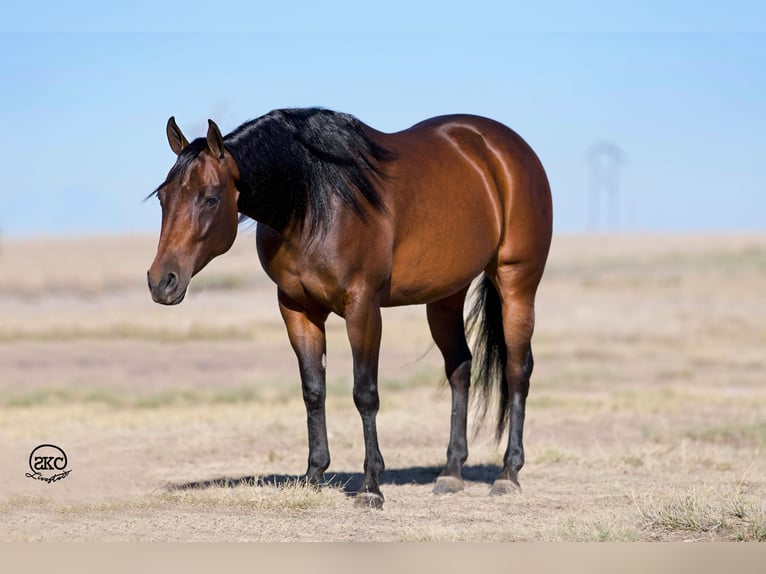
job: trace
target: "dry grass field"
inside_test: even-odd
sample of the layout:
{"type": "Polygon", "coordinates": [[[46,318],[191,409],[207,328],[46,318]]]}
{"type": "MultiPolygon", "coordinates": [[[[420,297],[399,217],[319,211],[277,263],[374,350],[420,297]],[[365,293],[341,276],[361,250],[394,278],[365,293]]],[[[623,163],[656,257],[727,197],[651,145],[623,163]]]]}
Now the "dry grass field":
{"type": "Polygon", "coordinates": [[[355,509],[348,494],[360,484],[363,454],[361,424],[352,402],[350,353],[341,320],[332,317],[328,326],[328,422],[332,460],[329,486],[316,490],[295,485],[307,456],[305,418],[297,370],[277,309],[275,289],[258,266],[252,230],[243,230],[233,250],[201,272],[183,305],[169,309],[150,302],[144,274],[154,255],[154,237],[0,240],[0,541],[177,541],[501,541],[766,540],[766,236],[555,236],[549,266],[539,293],[535,350],[536,362],[526,422],[527,463],[520,476],[524,493],[505,498],[487,497],[503,451],[493,442],[490,422],[470,441],[465,492],[435,497],[430,488],[445,459],[450,400],[438,352],[430,341],[422,306],[385,310],[381,368],[380,443],[387,467],[381,484],[387,501],[382,511],[355,509]],[[40,443],[54,443],[66,451],[72,473],[52,485],[26,478],[30,451],[40,443]]]}

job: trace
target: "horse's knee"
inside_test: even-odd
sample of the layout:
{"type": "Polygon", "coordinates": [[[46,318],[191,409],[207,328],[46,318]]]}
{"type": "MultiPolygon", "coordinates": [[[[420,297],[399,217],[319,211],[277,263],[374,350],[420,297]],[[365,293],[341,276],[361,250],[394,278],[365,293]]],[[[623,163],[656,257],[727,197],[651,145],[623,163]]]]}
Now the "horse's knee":
{"type": "Polygon", "coordinates": [[[376,382],[370,381],[365,381],[363,382],[355,383],[353,391],[353,399],[357,409],[361,412],[377,411],[379,407],[379,396],[376,382]]]}
{"type": "Polygon", "coordinates": [[[313,381],[305,381],[302,389],[303,399],[307,409],[311,411],[323,409],[326,396],[326,389],[323,382],[313,381]]]}

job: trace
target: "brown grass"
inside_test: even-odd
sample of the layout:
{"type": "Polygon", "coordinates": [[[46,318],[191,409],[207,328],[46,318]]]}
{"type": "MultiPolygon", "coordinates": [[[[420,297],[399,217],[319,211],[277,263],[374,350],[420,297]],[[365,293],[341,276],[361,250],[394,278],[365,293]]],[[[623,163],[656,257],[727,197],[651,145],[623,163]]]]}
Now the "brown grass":
{"type": "Polygon", "coordinates": [[[536,361],[526,425],[527,464],[521,474],[523,495],[500,499],[486,496],[504,449],[493,442],[489,424],[471,441],[465,492],[436,497],[429,490],[444,461],[450,407],[439,355],[430,340],[422,307],[384,310],[379,436],[387,467],[382,486],[386,499],[383,512],[354,509],[348,492],[360,480],[363,452],[360,422],[351,398],[351,360],[343,322],[333,317],[328,324],[328,422],[334,483],[321,489],[306,488],[295,481],[306,467],[305,417],[295,363],[275,304],[275,289],[258,268],[251,237],[241,237],[232,252],[212,263],[194,283],[187,302],[172,310],[152,304],[144,286],[145,269],[153,256],[155,238],[5,241],[0,252],[0,434],[0,540],[131,540],[502,541],[765,540],[766,445],[764,372],[766,238],[758,236],[557,237],[539,297],[535,347],[536,361]],[[66,449],[72,474],[51,486],[24,477],[30,450],[45,441],[66,449]]]}

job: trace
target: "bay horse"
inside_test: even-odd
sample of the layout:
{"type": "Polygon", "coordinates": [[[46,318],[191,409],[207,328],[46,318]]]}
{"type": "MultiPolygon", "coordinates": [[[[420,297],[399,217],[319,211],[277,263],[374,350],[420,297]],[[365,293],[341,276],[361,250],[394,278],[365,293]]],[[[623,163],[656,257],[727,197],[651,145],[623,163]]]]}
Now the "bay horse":
{"type": "Polygon", "coordinates": [[[214,121],[209,120],[207,135],[189,143],[171,116],[166,129],[169,145],[177,157],[164,182],[155,191],[162,207],[162,224],[157,254],[146,276],[153,301],[169,306],[182,302],[192,277],[233,245],[241,218],[256,220],[257,253],[265,272],[278,286],[278,304],[292,348],[297,356],[307,417],[309,452],[305,481],[319,484],[330,462],[325,415],[325,321],[331,312],[344,318],[353,358],[353,400],[362,420],[365,454],[363,484],[354,500],[357,505],[381,508],[384,500],[378,482],[385,465],[378,445],[376,417],[379,408],[378,373],[382,307],[425,303],[431,334],[442,355],[451,392],[451,425],[446,464],[433,489],[437,494],[462,490],[461,469],[468,456],[466,430],[473,357],[466,340],[466,326],[475,330],[475,377],[483,409],[499,390],[496,430],[498,441],[509,427],[503,467],[490,489],[491,496],[519,492],[518,473],[524,464],[523,425],[533,359],[531,347],[535,295],[544,270],[552,235],[552,205],[549,184],[542,164],[528,144],[510,128],[492,120],[467,114],[431,118],[397,133],[381,133],[348,114],[315,108],[275,110],[240,126],[224,138],[214,121]],[[482,274],[468,319],[464,322],[463,307],[471,282],[482,274]]]}

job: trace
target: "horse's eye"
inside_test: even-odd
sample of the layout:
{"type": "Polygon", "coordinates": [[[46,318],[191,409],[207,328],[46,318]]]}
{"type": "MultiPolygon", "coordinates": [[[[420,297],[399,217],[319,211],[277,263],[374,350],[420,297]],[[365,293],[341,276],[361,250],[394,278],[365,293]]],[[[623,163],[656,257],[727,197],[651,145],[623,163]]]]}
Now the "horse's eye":
{"type": "Polygon", "coordinates": [[[217,196],[212,195],[207,197],[206,197],[204,201],[206,207],[216,207],[220,202],[220,198],[217,196]]]}

